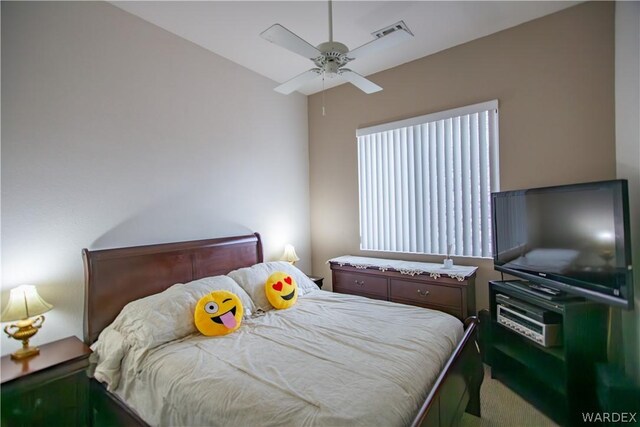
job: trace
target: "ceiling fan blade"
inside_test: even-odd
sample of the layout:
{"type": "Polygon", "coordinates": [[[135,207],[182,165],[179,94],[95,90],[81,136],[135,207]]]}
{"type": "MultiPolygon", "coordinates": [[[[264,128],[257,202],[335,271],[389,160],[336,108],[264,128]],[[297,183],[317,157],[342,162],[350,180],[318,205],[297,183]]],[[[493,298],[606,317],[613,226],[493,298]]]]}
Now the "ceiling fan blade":
{"type": "Polygon", "coordinates": [[[321,70],[318,68],[313,68],[301,74],[274,88],[275,91],[286,95],[291,93],[300,87],[305,83],[313,79],[321,74],[321,70]]]}
{"type": "Polygon", "coordinates": [[[313,59],[321,55],[321,52],[316,48],[289,30],[279,24],[274,24],[260,34],[261,37],[273,43],[309,59],[313,59]]]}
{"type": "Polygon", "coordinates": [[[352,84],[364,92],[368,94],[375,93],[384,89],[361,75],[349,69],[343,69],[345,68],[339,70],[339,74],[352,84]]]}
{"type": "Polygon", "coordinates": [[[393,46],[401,42],[409,39],[413,37],[411,33],[405,30],[398,30],[393,32],[369,42],[361,46],[354,49],[345,55],[350,59],[354,59],[362,57],[393,46]]]}

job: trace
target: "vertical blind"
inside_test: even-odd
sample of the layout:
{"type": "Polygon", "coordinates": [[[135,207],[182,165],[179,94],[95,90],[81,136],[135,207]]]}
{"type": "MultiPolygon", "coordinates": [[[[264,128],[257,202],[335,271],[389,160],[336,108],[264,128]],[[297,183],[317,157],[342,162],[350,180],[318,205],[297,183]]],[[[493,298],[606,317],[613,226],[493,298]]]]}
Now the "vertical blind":
{"type": "Polygon", "coordinates": [[[371,250],[433,254],[445,254],[480,257],[491,257],[491,216],[490,193],[498,190],[498,101],[494,100],[483,103],[357,130],[361,250],[371,250]]]}

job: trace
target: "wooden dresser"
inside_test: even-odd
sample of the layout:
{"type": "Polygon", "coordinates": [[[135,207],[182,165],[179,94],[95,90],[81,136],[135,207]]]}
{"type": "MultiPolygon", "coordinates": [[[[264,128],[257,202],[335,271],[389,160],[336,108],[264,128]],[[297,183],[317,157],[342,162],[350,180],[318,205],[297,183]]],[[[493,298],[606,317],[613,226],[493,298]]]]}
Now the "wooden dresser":
{"type": "Polygon", "coordinates": [[[329,259],[332,272],[333,292],[353,294],[372,298],[425,307],[446,312],[462,320],[475,313],[475,277],[476,267],[456,266],[451,269],[444,269],[442,264],[424,263],[350,256],[329,259]]]}

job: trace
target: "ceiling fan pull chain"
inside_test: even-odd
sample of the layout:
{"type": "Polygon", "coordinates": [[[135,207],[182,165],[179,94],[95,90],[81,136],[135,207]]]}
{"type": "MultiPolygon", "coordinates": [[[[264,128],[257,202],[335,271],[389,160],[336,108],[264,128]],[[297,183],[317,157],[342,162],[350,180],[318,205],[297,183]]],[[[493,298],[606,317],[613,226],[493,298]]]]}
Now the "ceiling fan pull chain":
{"type": "Polygon", "coordinates": [[[323,70],[322,77],[322,112],[323,118],[325,115],[325,74],[323,70]]]}

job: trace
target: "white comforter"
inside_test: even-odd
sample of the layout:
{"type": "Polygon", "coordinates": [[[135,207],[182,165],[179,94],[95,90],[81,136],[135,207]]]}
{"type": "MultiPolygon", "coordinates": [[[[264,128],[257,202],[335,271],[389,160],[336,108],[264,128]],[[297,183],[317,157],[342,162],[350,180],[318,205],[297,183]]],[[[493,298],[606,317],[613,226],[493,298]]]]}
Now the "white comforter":
{"type": "MultiPolygon", "coordinates": [[[[401,426],[410,423],[463,333],[462,322],[447,314],[427,309],[323,291],[312,291],[288,310],[275,310],[244,320],[239,330],[227,336],[211,337],[193,334],[144,351],[125,350],[118,372],[119,382],[114,392],[151,425],[212,426],[300,426],[311,425],[334,426],[401,426]]],[[[100,360],[109,359],[109,345],[100,344],[94,347],[102,352],[100,360]]]]}

